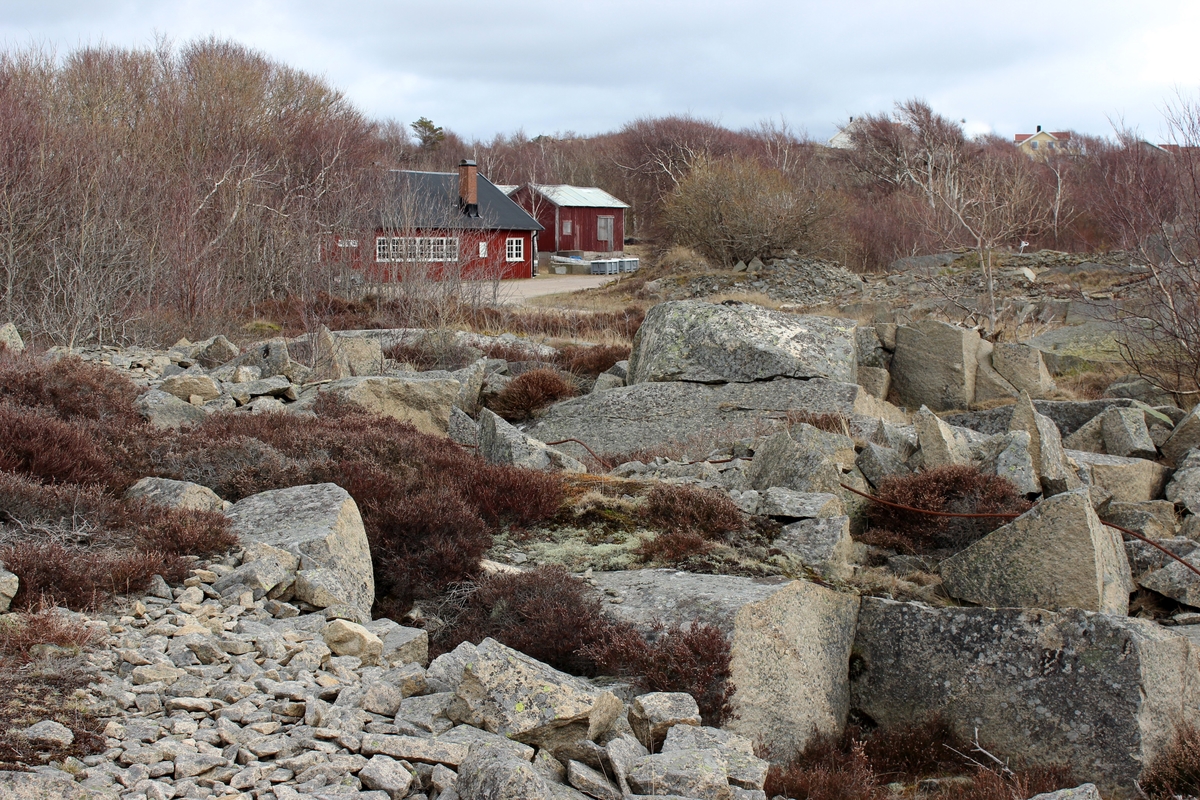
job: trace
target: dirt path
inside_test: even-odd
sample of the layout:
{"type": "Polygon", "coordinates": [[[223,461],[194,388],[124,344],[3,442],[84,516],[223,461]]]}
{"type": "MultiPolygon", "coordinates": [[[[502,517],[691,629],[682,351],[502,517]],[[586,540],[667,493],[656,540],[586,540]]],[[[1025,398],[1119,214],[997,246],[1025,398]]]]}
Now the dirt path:
{"type": "Polygon", "coordinates": [[[616,279],[611,276],[593,275],[555,275],[540,275],[531,279],[501,281],[499,292],[500,302],[509,305],[519,305],[530,298],[599,287],[616,279]]]}

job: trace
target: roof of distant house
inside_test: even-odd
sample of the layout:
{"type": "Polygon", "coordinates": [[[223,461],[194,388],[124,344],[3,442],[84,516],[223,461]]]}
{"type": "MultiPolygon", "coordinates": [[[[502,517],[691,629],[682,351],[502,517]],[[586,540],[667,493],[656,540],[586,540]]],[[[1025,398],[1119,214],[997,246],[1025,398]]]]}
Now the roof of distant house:
{"type": "Polygon", "coordinates": [[[627,204],[601,189],[594,187],[580,187],[568,185],[546,185],[530,184],[531,188],[543,196],[552,203],[561,207],[620,208],[631,208],[627,204]]]}
{"type": "Polygon", "coordinates": [[[519,185],[503,184],[495,184],[496,188],[498,189],[507,196],[511,196],[520,187],[519,185]]]}
{"type": "Polygon", "coordinates": [[[1059,131],[1055,132],[1049,131],[1039,131],[1031,134],[1016,134],[1014,138],[1014,143],[1019,144],[1041,133],[1044,133],[1050,136],[1055,140],[1060,141],[1068,141],[1071,137],[1070,131],[1059,131]]]}
{"type": "Polygon", "coordinates": [[[459,230],[521,230],[540,231],[544,228],[530,215],[483,175],[478,175],[477,191],[479,215],[475,217],[463,214],[459,206],[459,176],[457,172],[429,172],[402,170],[391,170],[393,185],[388,206],[381,211],[381,226],[386,227],[459,230]]]}

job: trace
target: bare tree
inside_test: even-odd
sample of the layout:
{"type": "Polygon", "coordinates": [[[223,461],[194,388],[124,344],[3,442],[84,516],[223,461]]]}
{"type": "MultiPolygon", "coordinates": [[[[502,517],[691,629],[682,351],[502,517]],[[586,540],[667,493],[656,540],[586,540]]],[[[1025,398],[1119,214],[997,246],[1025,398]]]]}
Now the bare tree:
{"type": "Polygon", "coordinates": [[[1122,355],[1131,368],[1160,389],[1180,395],[1196,395],[1200,389],[1200,101],[1180,95],[1164,112],[1170,144],[1162,148],[1144,141],[1133,131],[1120,131],[1118,142],[1097,158],[1104,177],[1103,212],[1106,222],[1119,233],[1124,248],[1137,254],[1149,270],[1145,299],[1124,304],[1120,318],[1122,355]]]}
{"type": "Polygon", "coordinates": [[[808,246],[814,226],[824,213],[818,193],[795,188],[779,171],[766,169],[754,161],[738,158],[730,158],[717,161],[702,161],[694,166],[665,204],[664,223],[674,241],[691,247],[717,262],[730,265],[740,260],[749,261],[755,257],[774,258],[808,246]]]}

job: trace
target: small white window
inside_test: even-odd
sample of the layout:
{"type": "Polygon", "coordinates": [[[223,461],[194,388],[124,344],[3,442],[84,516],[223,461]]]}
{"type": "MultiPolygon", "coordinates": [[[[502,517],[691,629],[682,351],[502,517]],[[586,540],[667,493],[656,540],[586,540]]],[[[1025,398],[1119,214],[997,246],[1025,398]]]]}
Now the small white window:
{"type": "Polygon", "coordinates": [[[488,254],[488,244],[485,240],[478,243],[478,258],[487,258],[488,254]]]}
{"type": "Polygon", "coordinates": [[[506,260],[509,262],[518,262],[524,260],[524,243],[523,238],[515,237],[513,238],[508,238],[506,242],[506,260]]]}
{"type": "Polygon", "coordinates": [[[562,220],[562,235],[572,235],[572,220],[562,220]]]}

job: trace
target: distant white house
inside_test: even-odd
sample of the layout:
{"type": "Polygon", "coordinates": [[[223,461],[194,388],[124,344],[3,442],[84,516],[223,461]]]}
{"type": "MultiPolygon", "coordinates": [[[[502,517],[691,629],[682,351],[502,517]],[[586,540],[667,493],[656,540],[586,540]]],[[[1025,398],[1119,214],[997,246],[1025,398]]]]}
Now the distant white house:
{"type": "Polygon", "coordinates": [[[841,127],[837,133],[827,141],[827,146],[836,149],[853,149],[853,135],[861,125],[861,120],[857,121],[851,116],[846,126],[841,127]]]}

